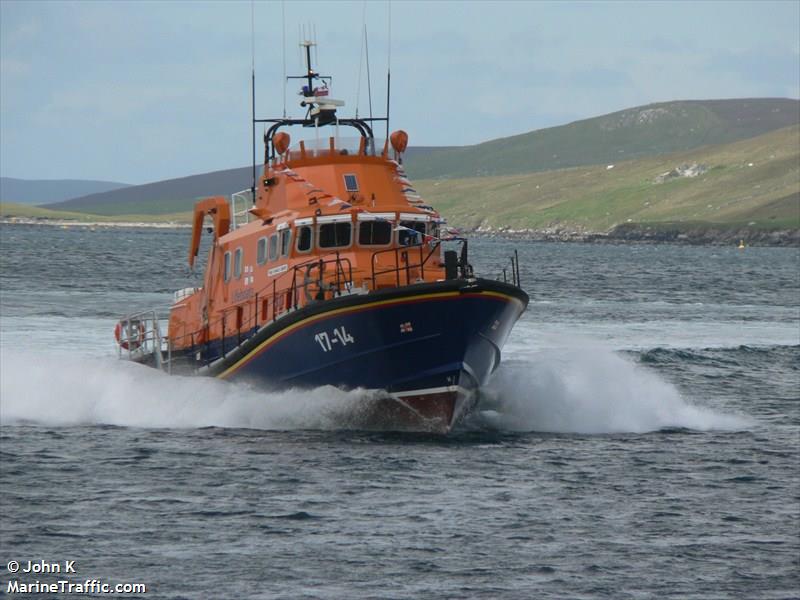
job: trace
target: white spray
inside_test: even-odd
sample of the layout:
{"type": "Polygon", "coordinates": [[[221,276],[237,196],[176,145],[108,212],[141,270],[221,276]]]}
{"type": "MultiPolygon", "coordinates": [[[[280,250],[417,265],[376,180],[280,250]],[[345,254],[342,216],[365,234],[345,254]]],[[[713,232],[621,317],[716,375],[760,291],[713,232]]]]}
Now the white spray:
{"type": "Polygon", "coordinates": [[[51,355],[10,355],[5,351],[0,354],[2,373],[0,380],[0,424],[11,424],[24,422],[53,425],[107,424],[151,428],[192,428],[213,426],[277,430],[347,428],[357,423],[365,402],[370,402],[370,395],[362,391],[345,392],[329,386],[308,390],[265,391],[208,378],[171,376],[151,368],[112,359],[67,358],[51,355]]]}
{"type": "MultiPolygon", "coordinates": [[[[153,369],[110,358],[67,357],[50,354],[17,354],[5,349],[0,353],[0,424],[27,423],[51,425],[107,424],[151,428],[239,427],[271,430],[316,429],[324,430],[361,428],[362,418],[376,395],[360,390],[346,392],[327,386],[311,390],[267,391],[207,378],[170,376],[153,369]]],[[[711,411],[685,401],[675,387],[653,373],[601,347],[580,347],[529,354],[501,366],[485,393],[471,425],[498,430],[589,433],[644,432],[679,426],[697,430],[742,428],[749,424],[744,419],[711,411]]]]}
{"type": "Polygon", "coordinates": [[[684,428],[698,430],[725,429],[742,429],[751,423],[742,417],[719,413],[686,401],[675,386],[662,379],[657,373],[646,369],[602,346],[584,343],[579,347],[565,347],[527,354],[524,360],[510,361],[502,365],[483,394],[478,413],[472,423],[480,427],[511,431],[569,432],[586,434],[654,431],[666,428],[684,428]]]}

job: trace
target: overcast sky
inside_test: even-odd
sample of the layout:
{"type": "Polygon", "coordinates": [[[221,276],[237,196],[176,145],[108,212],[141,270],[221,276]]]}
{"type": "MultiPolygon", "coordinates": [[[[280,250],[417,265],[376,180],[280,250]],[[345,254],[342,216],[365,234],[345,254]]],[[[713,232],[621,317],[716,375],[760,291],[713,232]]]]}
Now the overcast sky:
{"type": "MultiPolygon", "coordinates": [[[[255,14],[255,54],[258,117],[280,117],[283,111],[283,15],[285,11],[286,63],[289,74],[299,73],[298,26],[315,25],[320,71],[334,76],[331,96],[346,100],[345,117],[355,109],[363,21],[368,27],[373,112],[384,113],[389,21],[388,2],[166,2],[50,2],[0,0],[0,172],[3,176],[36,179],[96,179],[140,183],[247,165],[250,159],[251,9],[255,14]]],[[[416,2],[395,0],[391,5],[392,128],[405,128],[413,145],[462,145],[551,126],[644,104],[668,100],[746,97],[800,97],[800,2],[416,2]]],[[[363,67],[358,113],[368,114],[366,71],[363,67]]],[[[293,82],[287,93],[290,116],[302,116],[293,82]]]]}

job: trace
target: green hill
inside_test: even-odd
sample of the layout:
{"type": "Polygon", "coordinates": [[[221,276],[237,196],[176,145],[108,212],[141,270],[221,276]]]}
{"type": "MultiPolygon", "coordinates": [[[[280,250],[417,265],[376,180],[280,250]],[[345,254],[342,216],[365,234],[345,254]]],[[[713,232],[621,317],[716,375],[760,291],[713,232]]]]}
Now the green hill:
{"type": "MultiPolygon", "coordinates": [[[[660,156],[605,164],[518,175],[419,181],[416,186],[426,199],[444,214],[452,225],[468,229],[603,232],[638,224],[673,229],[677,232],[711,226],[728,230],[772,231],[782,229],[800,230],[800,126],[793,126],[746,140],[660,156]],[[695,167],[700,174],[693,177],[680,175],[680,167],[695,167]]],[[[127,213],[113,216],[61,211],[0,203],[0,215],[99,221],[189,221],[190,213],[158,214],[127,213]]]]}
{"type": "MultiPolygon", "coordinates": [[[[641,157],[657,155],[748,138],[784,127],[800,123],[800,101],[788,99],[745,99],[669,102],[634,108],[608,115],[467,147],[437,148],[410,148],[405,158],[407,171],[414,180],[429,178],[453,178],[530,173],[582,165],[605,164],[641,157]]],[[[51,209],[120,216],[127,214],[171,214],[189,210],[198,197],[220,194],[227,195],[251,186],[251,167],[244,167],[162,181],[84,196],[45,206],[51,209]]]]}
{"type": "MultiPolygon", "coordinates": [[[[451,224],[468,229],[606,232],[644,225],[682,231],[711,226],[727,230],[800,230],[800,101],[781,99],[670,102],[652,105],[465,148],[426,149],[424,161],[409,152],[406,166],[424,197],[448,218],[451,224]],[[420,173],[428,173],[428,178],[419,180],[420,173]]],[[[228,193],[246,187],[251,173],[248,168],[210,173],[96,194],[36,209],[5,204],[0,212],[6,215],[93,220],[156,221],[185,220],[197,196],[228,193]]]]}
{"type": "Polygon", "coordinates": [[[419,181],[416,186],[426,200],[447,216],[451,225],[467,228],[541,229],[564,227],[587,231],[604,232],[624,223],[712,223],[763,228],[800,228],[800,126],[795,125],[750,139],[661,156],[605,164],[518,175],[419,181]],[[693,166],[703,173],[694,177],[675,175],[680,166],[693,166]],[[662,182],[659,177],[669,173],[662,182]]]}
{"type": "Polygon", "coordinates": [[[537,172],[583,165],[611,163],[641,157],[658,155],[744,139],[800,123],[800,101],[791,99],[731,99],[725,100],[679,101],[654,104],[629,109],[602,116],[466,147],[442,149],[419,157],[410,156],[406,161],[406,168],[411,178],[456,178],[537,172]]]}
{"type": "Polygon", "coordinates": [[[59,220],[83,222],[126,222],[167,223],[171,222],[178,223],[190,223],[192,212],[186,212],[163,214],[150,214],[146,213],[134,214],[105,215],[74,211],[54,210],[42,207],[18,203],[0,202],[0,218],[6,219],[15,218],[46,220],[59,220]]]}

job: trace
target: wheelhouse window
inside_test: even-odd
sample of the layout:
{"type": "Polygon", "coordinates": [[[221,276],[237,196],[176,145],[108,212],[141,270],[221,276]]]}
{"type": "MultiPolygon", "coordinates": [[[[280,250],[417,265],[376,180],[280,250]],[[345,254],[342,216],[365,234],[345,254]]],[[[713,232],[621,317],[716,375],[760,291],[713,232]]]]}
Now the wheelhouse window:
{"type": "Polygon", "coordinates": [[[336,248],[349,246],[351,242],[351,232],[352,226],[350,222],[342,222],[324,223],[319,226],[319,238],[318,243],[319,247],[324,249],[331,248],[336,248]]]}
{"type": "Polygon", "coordinates": [[[297,227],[297,252],[302,253],[306,253],[311,250],[313,241],[313,234],[312,227],[307,225],[297,227]]]}
{"type": "Polygon", "coordinates": [[[229,281],[231,276],[231,252],[225,252],[224,257],[224,261],[223,278],[225,282],[229,281]]]}
{"type": "Polygon", "coordinates": [[[241,277],[242,271],[242,264],[243,252],[242,248],[237,248],[235,252],[234,259],[234,277],[238,279],[241,277]]]}
{"type": "Polygon", "coordinates": [[[358,244],[365,246],[379,246],[391,244],[392,230],[392,225],[389,221],[368,220],[359,222],[358,244]]]}
{"type": "Polygon", "coordinates": [[[401,221],[399,230],[398,231],[398,245],[405,246],[423,243],[426,223],[417,221],[401,221]]]}
{"type": "Polygon", "coordinates": [[[359,192],[358,180],[355,174],[344,174],[345,189],[349,193],[359,192]]]}
{"type": "Polygon", "coordinates": [[[285,229],[281,231],[280,238],[280,257],[288,257],[290,249],[291,243],[291,229],[285,229]]]}
{"type": "Polygon", "coordinates": [[[275,261],[278,256],[278,234],[272,234],[269,239],[269,250],[268,261],[275,261]]]}
{"type": "Polygon", "coordinates": [[[257,249],[257,264],[262,265],[266,262],[267,256],[267,238],[263,237],[258,240],[257,249]]]}

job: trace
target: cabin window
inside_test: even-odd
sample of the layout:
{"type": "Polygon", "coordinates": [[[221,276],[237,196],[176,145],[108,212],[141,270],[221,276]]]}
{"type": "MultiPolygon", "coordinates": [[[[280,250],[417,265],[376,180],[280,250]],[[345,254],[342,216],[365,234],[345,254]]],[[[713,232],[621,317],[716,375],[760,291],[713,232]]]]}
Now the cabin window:
{"type": "Polygon", "coordinates": [[[234,259],[234,277],[238,279],[241,277],[242,271],[242,264],[243,252],[242,248],[237,248],[235,252],[234,259]]]}
{"type": "Polygon", "coordinates": [[[278,234],[272,234],[269,239],[269,252],[268,261],[275,261],[278,256],[278,234]]]}
{"type": "Polygon", "coordinates": [[[280,242],[281,249],[280,253],[281,257],[286,257],[289,255],[291,240],[291,229],[285,229],[281,231],[281,244],[280,242]]]}
{"type": "Polygon", "coordinates": [[[360,245],[368,246],[387,245],[391,243],[392,231],[392,224],[387,221],[376,221],[361,221],[359,224],[359,235],[358,240],[360,245]]]}
{"type": "Polygon", "coordinates": [[[311,226],[301,226],[297,228],[297,252],[304,253],[311,251],[313,238],[311,226]]]}
{"type": "Polygon", "coordinates": [[[422,243],[425,235],[425,223],[416,221],[401,221],[399,230],[398,231],[398,243],[402,246],[408,246],[422,243]]]}
{"type": "Polygon", "coordinates": [[[335,223],[326,223],[319,226],[319,239],[318,244],[320,248],[333,248],[350,246],[351,240],[351,222],[337,222],[335,223]]]}
{"type": "Polygon", "coordinates": [[[230,281],[231,271],[231,252],[225,252],[224,257],[224,264],[223,277],[225,282],[230,281]]]}
{"type": "Polygon", "coordinates": [[[359,190],[357,178],[355,174],[345,174],[344,176],[345,188],[347,192],[351,193],[358,192],[359,190]]]}
{"type": "Polygon", "coordinates": [[[267,238],[263,237],[258,240],[257,249],[257,264],[262,265],[266,262],[267,256],[267,238]]]}

